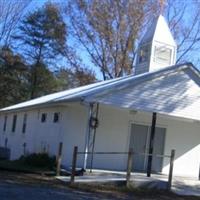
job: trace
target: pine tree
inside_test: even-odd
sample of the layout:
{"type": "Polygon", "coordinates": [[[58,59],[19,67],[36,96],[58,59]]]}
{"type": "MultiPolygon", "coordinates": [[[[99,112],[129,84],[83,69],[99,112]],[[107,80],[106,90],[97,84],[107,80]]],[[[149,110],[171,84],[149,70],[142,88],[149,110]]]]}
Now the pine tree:
{"type": "Polygon", "coordinates": [[[28,97],[28,81],[27,81],[29,70],[26,64],[25,64],[20,56],[13,53],[11,49],[7,48],[2,48],[0,51],[0,92],[1,96],[0,101],[0,107],[4,107],[13,104],[18,103],[27,99],[28,97]]]}
{"type": "Polygon", "coordinates": [[[45,6],[26,16],[19,27],[18,34],[12,37],[20,43],[20,52],[22,52],[26,60],[30,65],[31,70],[30,71],[31,73],[29,78],[30,82],[30,98],[33,98],[55,91],[56,88],[55,79],[48,67],[49,64],[52,64],[61,53],[65,45],[66,41],[66,27],[58,8],[53,4],[47,3],[45,6]]]}

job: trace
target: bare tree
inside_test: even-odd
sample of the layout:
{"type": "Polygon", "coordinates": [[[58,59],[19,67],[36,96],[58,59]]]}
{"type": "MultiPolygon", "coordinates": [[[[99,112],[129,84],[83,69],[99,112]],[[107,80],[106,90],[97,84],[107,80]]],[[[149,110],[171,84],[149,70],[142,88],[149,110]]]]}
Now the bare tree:
{"type": "Polygon", "coordinates": [[[132,73],[131,72],[133,67],[136,51],[136,46],[138,35],[145,18],[149,13],[153,14],[152,9],[154,4],[156,8],[157,1],[139,0],[101,0],[103,1],[95,0],[70,0],[68,4],[66,12],[70,23],[69,28],[71,28],[71,34],[75,37],[79,44],[81,44],[90,56],[92,62],[101,70],[104,80],[132,73]]]}
{"type": "Polygon", "coordinates": [[[56,76],[59,88],[57,89],[61,90],[65,90],[71,88],[75,88],[75,87],[87,85],[93,83],[97,81],[95,75],[93,71],[89,69],[80,67],[74,68],[70,68],[62,67],[64,68],[60,68],[55,72],[55,76],[56,76]]]}
{"type": "Polygon", "coordinates": [[[174,36],[177,43],[178,49],[177,59],[177,63],[188,61],[195,62],[195,64],[198,64],[199,60],[197,55],[199,54],[200,46],[200,2],[197,0],[179,1],[181,0],[163,0],[163,13],[168,21],[171,30],[174,36]]]}
{"type": "Polygon", "coordinates": [[[17,0],[19,1],[11,0],[0,0],[0,45],[3,46],[7,46],[10,40],[10,37],[24,13],[24,12],[28,6],[31,2],[31,0],[17,0]]]}
{"type": "Polygon", "coordinates": [[[170,27],[178,46],[177,63],[187,61],[191,61],[197,64],[199,60],[198,55],[200,44],[200,2],[197,0],[182,1],[178,0],[101,0],[69,0],[66,12],[69,24],[69,32],[76,41],[88,54],[93,64],[101,70],[104,79],[112,78],[130,74],[134,65],[135,56],[138,42],[141,38],[150,23],[152,18],[162,14],[166,17],[170,27]]]}
{"type": "Polygon", "coordinates": [[[82,59],[77,54],[77,53],[74,48],[70,47],[67,43],[65,46],[66,47],[62,49],[62,52],[61,52],[65,59],[65,67],[58,68],[57,72],[56,70],[57,79],[61,82],[60,86],[64,89],[68,88],[72,88],[80,86],[87,85],[93,83],[97,81],[95,72],[83,63],[82,59]]]}

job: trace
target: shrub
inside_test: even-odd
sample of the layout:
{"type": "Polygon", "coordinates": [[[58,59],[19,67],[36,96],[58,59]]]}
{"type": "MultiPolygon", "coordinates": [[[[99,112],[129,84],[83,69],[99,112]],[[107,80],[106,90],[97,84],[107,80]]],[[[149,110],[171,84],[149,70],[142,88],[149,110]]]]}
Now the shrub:
{"type": "Polygon", "coordinates": [[[56,157],[54,156],[50,156],[46,153],[34,153],[26,156],[22,156],[20,159],[20,161],[21,161],[26,165],[32,166],[35,167],[47,168],[51,168],[55,167],[56,163],[56,157]]]}

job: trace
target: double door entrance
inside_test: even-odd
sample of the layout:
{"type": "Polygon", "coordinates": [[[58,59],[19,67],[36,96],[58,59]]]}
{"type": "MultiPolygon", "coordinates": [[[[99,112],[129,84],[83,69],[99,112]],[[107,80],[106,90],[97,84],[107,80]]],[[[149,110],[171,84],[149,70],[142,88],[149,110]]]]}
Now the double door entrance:
{"type": "MultiPolygon", "coordinates": [[[[132,124],[131,126],[131,130],[130,147],[134,149],[132,150],[137,153],[134,155],[133,164],[133,169],[136,171],[146,171],[148,159],[147,155],[136,154],[139,153],[148,153],[149,149],[150,136],[151,128],[150,126],[137,124],[132,124]]],[[[164,144],[165,140],[166,128],[156,127],[155,132],[153,154],[156,154],[163,155],[164,151],[164,144]]],[[[155,172],[161,172],[162,170],[163,158],[159,157],[153,156],[152,163],[152,171],[155,172]]]]}

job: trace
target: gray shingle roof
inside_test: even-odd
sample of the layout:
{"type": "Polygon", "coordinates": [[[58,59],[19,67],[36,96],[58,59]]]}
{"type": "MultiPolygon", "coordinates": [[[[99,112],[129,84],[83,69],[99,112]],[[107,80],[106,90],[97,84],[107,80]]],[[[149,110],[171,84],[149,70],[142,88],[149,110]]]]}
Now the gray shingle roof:
{"type": "Polygon", "coordinates": [[[96,83],[90,85],[64,91],[48,95],[35,99],[11,106],[0,110],[0,112],[5,112],[23,109],[32,107],[43,106],[49,104],[64,102],[84,101],[89,102],[98,102],[103,104],[112,105],[119,107],[144,111],[153,112],[157,112],[170,115],[200,120],[200,110],[196,109],[200,107],[200,79],[199,72],[190,62],[185,64],[177,65],[153,72],[135,76],[131,75],[129,76],[96,83]]]}

